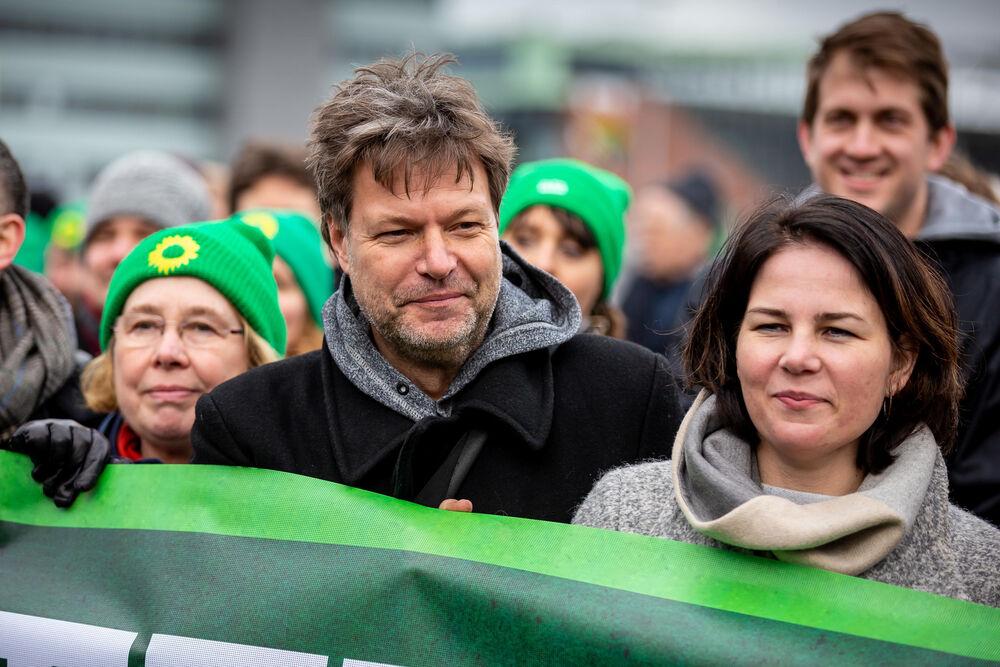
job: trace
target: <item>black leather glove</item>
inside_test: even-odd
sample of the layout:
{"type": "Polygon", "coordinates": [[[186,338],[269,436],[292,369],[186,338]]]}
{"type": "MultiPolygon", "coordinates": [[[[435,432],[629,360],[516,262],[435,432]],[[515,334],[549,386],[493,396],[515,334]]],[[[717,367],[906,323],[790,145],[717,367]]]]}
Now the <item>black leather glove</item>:
{"type": "Polygon", "coordinates": [[[106,437],[99,432],[71,420],[61,419],[45,419],[28,422],[19,427],[3,446],[7,449],[28,455],[35,465],[32,474],[33,479],[42,484],[45,495],[53,499],[58,507],[69,507],[80,493],[93,488],[110,457],[111,447],[106,437]]]}

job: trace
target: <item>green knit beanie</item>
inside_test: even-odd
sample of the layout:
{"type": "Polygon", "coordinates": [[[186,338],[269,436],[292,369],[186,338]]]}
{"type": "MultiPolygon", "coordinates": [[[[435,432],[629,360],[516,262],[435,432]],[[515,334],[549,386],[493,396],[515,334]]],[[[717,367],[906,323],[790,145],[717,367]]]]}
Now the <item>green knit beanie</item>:
{"type": "Polygon", "coordinates": [[[606,298],[610,294],[621,269],[625,242],[625,228],[624,215],[631,198],[630,188],[622,179],[611,173],[577,160],[563,158],[524,163],[513,172],[499,211],[499,231],[502,235],[516,215],[532,206],[542,204],[562,208],[580,217],[592,232],[596,240],[604,271],[604,287],[601,298],[606,298]]]}
{"type": "Polygon", "coordinates": [[[259,229],[272,241],[276,254],[289,265],[305,297],[314,321],[319,328],[323,327],[322,310],[333,289],[333,272],[323,255],[323,243],[318,230],[309,218],[297,212],[271,209],[255,209],[235,213],[232,218],[259,229]]]}
{"type": "Polygon", "coordinates": [[[101,321],[100,338],[101,349],[106,351],[116,321],[132,291],[147,280],[165,277],[189,276],[201,279],[223,294],[254,330],[282,356],[286,351],[286,328],[278,303],[276,285],[272,273],[273,247],[263,234],[247,225],[227,220],[219,222],[198,223],[161,230],[144,239],[125,258],[115,270],[109,288],[101,321]]]}

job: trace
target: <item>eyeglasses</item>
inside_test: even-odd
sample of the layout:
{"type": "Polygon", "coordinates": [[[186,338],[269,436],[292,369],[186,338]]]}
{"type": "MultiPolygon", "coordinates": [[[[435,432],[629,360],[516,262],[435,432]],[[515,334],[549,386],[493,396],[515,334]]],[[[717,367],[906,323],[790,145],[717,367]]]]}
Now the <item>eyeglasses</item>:
{"type": "Polygon", "coordinates": [[[144,348],[156,345],[161,341],[168,325],[175,324],[180,340],[185,347],[193,349],[211,348],[220,345],[230,334],[245,334],[244,328],[231,328],[203,317],[192,317],[176,323],[158,316],[144,313],[137,313],[120,316],[115,325],[116,339],[121,345],[131,348],[144,348]]]}

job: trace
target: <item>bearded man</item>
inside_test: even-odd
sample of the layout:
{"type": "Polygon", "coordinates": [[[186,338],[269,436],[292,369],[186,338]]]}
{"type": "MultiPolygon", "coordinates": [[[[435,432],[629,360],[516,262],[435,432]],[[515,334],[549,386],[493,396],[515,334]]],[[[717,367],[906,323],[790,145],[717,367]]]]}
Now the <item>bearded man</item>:
{"type": "Polygon", "coordinates": [[[309,158],[323,215],[323,232],[345,276],[324,310],[324,349],[256,369],[219,387],[199,402],[193,435],[194,462],[262,467],[309,475],[429,505],[567,522],[602,471],[633,461],[667,457],[680,419],[665,360],[637,346],[595,335],[579,334],[581,312],[572,294],[555,279],[526,263],[498,239],[498,207],[507,183],[515,147],[485,112],[469,82],[443,72],[450,55],[381,61],[357,70],[314,115],[309,158]]]}

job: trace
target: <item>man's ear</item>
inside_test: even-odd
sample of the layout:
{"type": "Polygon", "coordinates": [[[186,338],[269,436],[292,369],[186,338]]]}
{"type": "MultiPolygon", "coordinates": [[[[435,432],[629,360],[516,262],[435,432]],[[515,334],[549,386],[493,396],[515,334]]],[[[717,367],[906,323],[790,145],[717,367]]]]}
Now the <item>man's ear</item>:
{"type": "Polygon", "coordinates": [[[350,275],[350,269],[349,254],[347,251],[347,232],[343,230],[337,222],[333,220],[332,216],[327,216],[325,223],[328,225],[328,229],[331,247],[340,270],[344,273],[350,275]]]}
{"type": "Polygon", "coordinates": [[[955,129],[952,125],[948,125],[932,133],[930,147],[925,167],[929,171],[938,171],[944,166],[950,156],[956,142],[956,133],[955,129]]]}
{"type": "Polygon", "coordinates": [[[4,270],[12,263],[24,240],[25,234],[25,223],[22,217],[14,213],[0,214],[0,270],[4,270]]]}
{"type": "Polygon", "coordinates": [[[800,151],[805,162],[811,169],[810,158],[812,143],[812,132],[810,124],[800,118],[797,128],[797,137],[800,151]]]}

